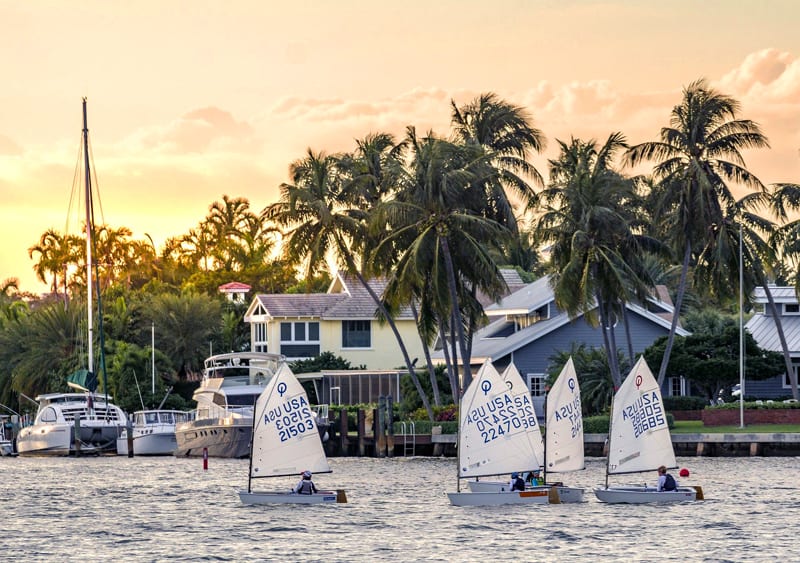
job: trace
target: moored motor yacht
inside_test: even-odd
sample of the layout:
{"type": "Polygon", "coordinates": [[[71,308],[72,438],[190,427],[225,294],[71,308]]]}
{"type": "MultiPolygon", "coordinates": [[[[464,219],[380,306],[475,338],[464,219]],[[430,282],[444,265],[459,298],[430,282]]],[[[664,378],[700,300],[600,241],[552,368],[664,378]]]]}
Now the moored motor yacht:
{"type": "Polygon", "coordinates": [[[196,401],[196,409],[189,414],[188,420],[176,425],[176,456],[202,456],[205,452],[209,457],[245,458],[249,456],[254,405],[265,386],[285,360],[283,355],[258,352],[242,352],[215,355],[205,359],[202,381],[192,398],[196,401]]]}
{"type": "Polygon", "coordinates": [[[133,454],[138,456],[171,455],[177,450],[176,425],[187,421],[189,413],[185,411],[162,409],[136,411],[132,417],[132,425],[128,428],[123,429],[117,441],[117,455],[128,455],[130,451],[129,444],[132,444],[133,454]],[[129,441],[129,429],[131,432],[129,441]]]}

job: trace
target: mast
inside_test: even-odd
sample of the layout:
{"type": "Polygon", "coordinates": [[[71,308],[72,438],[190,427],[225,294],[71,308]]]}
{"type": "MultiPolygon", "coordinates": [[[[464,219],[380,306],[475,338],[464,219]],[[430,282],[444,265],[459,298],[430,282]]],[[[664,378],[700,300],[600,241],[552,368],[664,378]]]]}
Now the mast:
{"type": "Polygon", "coordinates": [[[87,100],[85,96],[82,101],[83,119],[83,128],[82,132],[85,174],[85,211],[86,245],[86,270],[87,292],[87,317],[88,339],[87,345],[88,351],[88,370],[90,379],[94,369],[94,358],[93,345],[94,341],[93,318],[93,294],[92,271],[92,218],[91,213],[92,201],[91,180],[90,163],[88,143],[87,100]]]}
{"type": "MultiPolygon", "coordinates": [[[[611,450],[611,442],[613,430],[612,424],[613,422],[614,404],[614,400],[612,396],[612,400],[609,413],[609,428],[607,440],[606,472],[605,479],[605,488],[608,489],[609,477],[610,456],[611,450]]],[[[616,389],[615,394],[616,396],[616,389]]]]}

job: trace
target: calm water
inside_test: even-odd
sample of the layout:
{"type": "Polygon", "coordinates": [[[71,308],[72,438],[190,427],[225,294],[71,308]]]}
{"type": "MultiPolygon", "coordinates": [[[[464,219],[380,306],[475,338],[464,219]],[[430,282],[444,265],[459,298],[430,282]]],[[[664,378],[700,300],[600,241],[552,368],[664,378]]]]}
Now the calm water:
{"type": "MultiPolygon", "coordinates": [[[[481,508],[450,507],[444,491],[455,489],[455,459],[407,458],[384,459],[332,458],[334,473],[315,477],[320,487],[345,488],[350,502],[345,505],[244,507],[235,491],[246,484],[247,460],[210,459],[207,472],[199,459],[101,457],[76,459],[0,458],[2,531],[0,549],[4,561],[147,561],[176,560],[249,561],[576,561],[580,560],[693,561],[782,561],[799,559],[796,535],[800,518],[800,493],[797,482],[800,458],[679,458],[679,463],[692,471],[691,479],[680,479],[681,484],[702,484],[707,500],[693,504],[656,507],[600,504],[589,489],[582,504],[481,508]]],[[[567,484],[590,487],[603,481],[604,460],[590,458],[585,471],[562,476],[567,484]]],[[[612,478],[612,483],[655,482],[654,474],[612,478]]],[[[276,479],[276,486],[292,487],[294,479],[276,479]]]]}

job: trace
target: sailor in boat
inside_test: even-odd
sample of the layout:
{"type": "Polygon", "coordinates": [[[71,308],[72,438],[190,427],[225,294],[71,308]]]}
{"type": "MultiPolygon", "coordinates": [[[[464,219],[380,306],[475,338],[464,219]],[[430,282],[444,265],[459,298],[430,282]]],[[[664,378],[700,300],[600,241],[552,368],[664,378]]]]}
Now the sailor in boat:
{"type": "Polygon", "coordinates": [[[318,492],[316,487],[312,480],[312,472],[307,470],[302,473],[302,478],[298,483],[293,490],[294,493],[301,494],[305,494],[310,495],[318,492]]]}
{"type": "Polygon", "coordinates": [[[509,485],[511,491],[524,491],[525,487],[525,482],[516,471],[511,474],[511,479],[509,485]]]}
{"type": "Polygon", "coordinates": [[[661,465],[658,469],[658,492],[674,491],[677,489],[677,485],[676,481],[672,475],[668,474],[665,466],[661,465]]]}
{"type": "Polygon", "coordinates": [[[530,471],[526,477],[526,481],[532,486],[538,486],[541,484],[540,479],[540,471],[530,471]]]}

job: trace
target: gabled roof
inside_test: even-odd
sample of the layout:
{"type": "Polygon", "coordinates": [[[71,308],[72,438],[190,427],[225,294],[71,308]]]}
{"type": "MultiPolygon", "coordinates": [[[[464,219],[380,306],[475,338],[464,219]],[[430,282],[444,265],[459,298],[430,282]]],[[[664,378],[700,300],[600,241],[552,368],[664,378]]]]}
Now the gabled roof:
{"type": "MultiPolygon", "coordinates": [[[[563,312],[553,317],[540,321],[506,336],[498,337],[489,336],[500,330],[507,322],[504,317],[491,323],[477,332],[474,337],[472,349],[472,358],[489,358],[496,359],[507,355],[521,348],[570,323],[571,319],[567,313],[563,312]]],[[[659,316],[638,305],[628,303],[627,307],[629,311],[669,330],[671,322],[659,316]]],[[[676,334],[680,336],[686,336],[690,333],[684,329],[677,327],[676,334]]]]}
{"type": "MultiPolygon", "coordinates": [[[[368,320],[376,317],[377,306],[367,290],[356,277],[338,271],[327,293],[299,294],[257,294],[244,317],[246,322],[251,322],[253,317],[260,316],[271,318],[314,318],[322,320],[368,320]]],[[[374,279],[369,281],[370,286],[379,297],[383,294],[386,286],[385,279],[374,279]]],[[[403,320],[413,319],[412,310],[405,308],[394,318],[403,320]]]]}
{"type": "MultiPolygon", "coordinates": [[[[498,303],[487,308],[485,313],[491,318],[501,317],[476,332],[472,347],[472,358],[499,358],[509,354],[571,322],[569,315],[565,312],[560,312],[548,319],[541,320],[507,335],[492,337],[508,324],[505,316],[528,315],[545,305],[554,301],[554,294],[550,282],[550,276],[545,276],[504,298],[498,303]]],[[[667,318],[661,313],[653,312],[637,304],[627,303],[628,311],[640,316],[659,326],[669,330],[671,325],[671,315],[674,310],[673,306],[654,297],[649,299],[661,311],[668,311],[667,318]]],[[[678,327],[676,334],[682,336],[689,335],[688,331],[678,327]]],[[[442,352],[437,352],[435,356],[440,356],[442,352]]]]}
{"type": "MultiPolygon", "coordinates": [[[[794,287],[778,286],[770,285],[769,288],[773,298],[776,303],[798,303],[798,298],[794,287]]],[[[756,287],[751,296],[751,300],[756,303],[767,303],[768,301],[764,287],[756,287]]]]}
{"type": "MultiPolygon", "coordinates": [[[[772,351],[782,352],[782,349],[777,329],[773,317],[761,313],[757,313],[746,323],[745,328],[753,337],[761,348],[772,351]]],[[[781,323],[790,353],[794,355],[800,354],[800,316],[791,315],[793,316],[781,316],[781,323]]]]}

